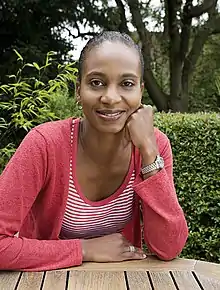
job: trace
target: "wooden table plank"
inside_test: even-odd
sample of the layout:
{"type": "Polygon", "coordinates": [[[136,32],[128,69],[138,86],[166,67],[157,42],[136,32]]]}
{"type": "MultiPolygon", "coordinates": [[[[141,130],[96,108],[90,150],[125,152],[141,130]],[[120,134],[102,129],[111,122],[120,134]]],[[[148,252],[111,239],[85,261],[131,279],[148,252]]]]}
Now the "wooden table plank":
{"type": "Polygon", "coordinates": [[[180,270],[193,271],[196,263],[197,262],[196,260],[184,259],[175,259],[171,261],[162,261],[153,256],[151,256],[143,260],[138,260],[128,261],[116,263],[104,263],[84,262],[82,265],[65,269],[65,270],[84,271],[114,271],[146,271],[150,270],[157,271],[161,271],[165,270],[169,271],[176,270],[180,270]]]}
{"type": "Polygon", "coordinates": [[[152,288],[148,277],[147,272],[132,272],[128,271],[130,272],[126,272],[128,284],[129,286],[129,290],[152,290],[152,288]]]}
{"type": "Polygon", "coordinates": [[[45,279],[44,281],[42,290],[65,290],[66,285],[67,273],[66,271],[49,271],[47,272],[46,273],[45,279]]]}
{"type": "Polygon", "coordinates": [[[10,289],[14,290],[18,280],[21,274],[20,272],[10,272],[0,271],[0,289],[2,290],[6,290],[10,289]]]}
{"type": "Polygon", "coordinates": [[[22,274],[21,279],[16,290],[38,290],[40,289],[43,278],[44,273],[42,272],[25,272],[23,273],[22,274]]]}
{"type": "Polygon", "coordinates": [[[123,272],[117,273],[119,272],[110,272],[112,273],[105,272],[101,272],[81,271],[71,271],[69,277],[68,290],[109,290],[116,289],[125,290],[127,289],[125,279],[124,273],[123,272]]]}
{"type": "Polygon", "coordinates": [[[219,290],[220,288],[220,276],[219,279],[211,278],[210,279],[208,271],[206,275],[204,275],[199,273],[195,273],[202,286],[204,289],[213,290],[219,290]]]}
{"type": "Polygon", "coordinates": [[[175,280],[179,290],[192,290],[190,289],[195,290],[201,290],[201,289],[199,285],[193,275],[192,272],[184,271],[172,271],[172,273],[174,280],[175,280]]]}
{"type": "Polygon", "coordinates": [[[195,272],[208,276],[211,278],[215,278],[220,280],[220,264],[212,263],[201,261],[196,261],[195,267],[194,268],[195,272]]]}
{"type": "Polygon", "coordinates": [[[153,287],[154,290],[162,290],[160,289],[167,290],[174,290],[178,289],[176,288],[174,283],[169,272],[150,272],[150,276],[152,281],[153,287]]]}

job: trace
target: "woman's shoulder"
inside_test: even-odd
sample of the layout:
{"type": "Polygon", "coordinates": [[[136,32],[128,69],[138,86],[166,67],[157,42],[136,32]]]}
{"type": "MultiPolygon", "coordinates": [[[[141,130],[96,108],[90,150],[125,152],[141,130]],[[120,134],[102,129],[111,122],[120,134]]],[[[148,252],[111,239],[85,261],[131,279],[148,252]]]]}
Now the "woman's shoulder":
{"type": "Polygon", "coordinates": [[[62,120],[50,121],[39,125],[33,128],[32,130],[35,130],[39,132],[40,133],[45,134],[55,132],[62,130],[68,130],[69,127],[72,122],[73,118],[67,118],[69,119],[62,120]]]}
{"type": "Polygon", "coordinates": [[[32,131],[37,132],[41,135],[43,136],[43,137],[46,141],[53,140],[60,140],[64,141],[65,139],[69,140],[70,133],[71,131],[72,123],[74,122],[78,123],[79,119],[75,119],[71,117],[71,118],[66,119],[64,120],[60,120],[48,122],[41,124],[32,129],[32,131]]]}

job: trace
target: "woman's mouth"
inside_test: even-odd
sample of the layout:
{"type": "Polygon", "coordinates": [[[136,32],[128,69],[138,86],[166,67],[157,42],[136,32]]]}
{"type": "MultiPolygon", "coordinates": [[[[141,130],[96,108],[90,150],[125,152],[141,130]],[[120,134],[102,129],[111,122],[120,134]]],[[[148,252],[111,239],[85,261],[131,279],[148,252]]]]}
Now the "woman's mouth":
{"type": "Polygon", "coordinates": [[[125,111],[123,110],[96,110],[96,113],[98,117],[103,118],[101,119],[108,121],[112,121],[113,119],[113,121],[117,120],[122,116],[125,111]]]}

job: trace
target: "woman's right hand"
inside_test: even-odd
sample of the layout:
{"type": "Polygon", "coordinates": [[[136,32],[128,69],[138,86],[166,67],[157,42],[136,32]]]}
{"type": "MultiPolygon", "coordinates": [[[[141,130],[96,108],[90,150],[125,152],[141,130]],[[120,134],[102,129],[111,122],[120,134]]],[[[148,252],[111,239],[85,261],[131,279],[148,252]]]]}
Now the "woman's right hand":
{"type": "Polygon", "coordinates": [[[82,240],[83,261],[102,262],[117,262],[127,260],[135,260],[144,259],[147,257],[141,249],[135,248],[135,252],[131,252],[130,249],[131,243],[127,241],[123,235],[119,233],[113,233],[115,234],[107,235],[102,237],[84,240],[82,240]]]}

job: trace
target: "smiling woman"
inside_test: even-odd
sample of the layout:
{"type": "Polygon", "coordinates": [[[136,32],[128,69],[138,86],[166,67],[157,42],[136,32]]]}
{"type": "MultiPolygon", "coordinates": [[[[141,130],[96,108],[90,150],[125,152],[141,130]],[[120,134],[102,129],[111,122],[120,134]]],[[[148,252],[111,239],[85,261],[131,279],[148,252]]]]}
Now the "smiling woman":
{"type": "Polygon", "coordinates": [[[104,32],[89,41],[81,53],[79,75],[76,91],[77,100],[82,104],[84,117],[79,119],[72,118],[55,122],[50,122],[36,127],[27,135],[8,164],[0,178],[0,269],[24,270],[29,271],[54,269],[80,265],[83,261],[106,262],[116,262],[133,259],[142,259],[147,258],[142,248],[142,233],[139,216],[143,210],[144,238],[149,250],[163,260],[173,259],[180,253],[185,244],[188,233],[185,218],[176,196],[172,171],[172,154],[169,140],[165,135],[153,126],[153,108],[141,104],[143,88],[143,60],[140,49],[129,36],[116,32],[104,32]],[[18,231],[20,236],[14,237],[18,231]]]}

